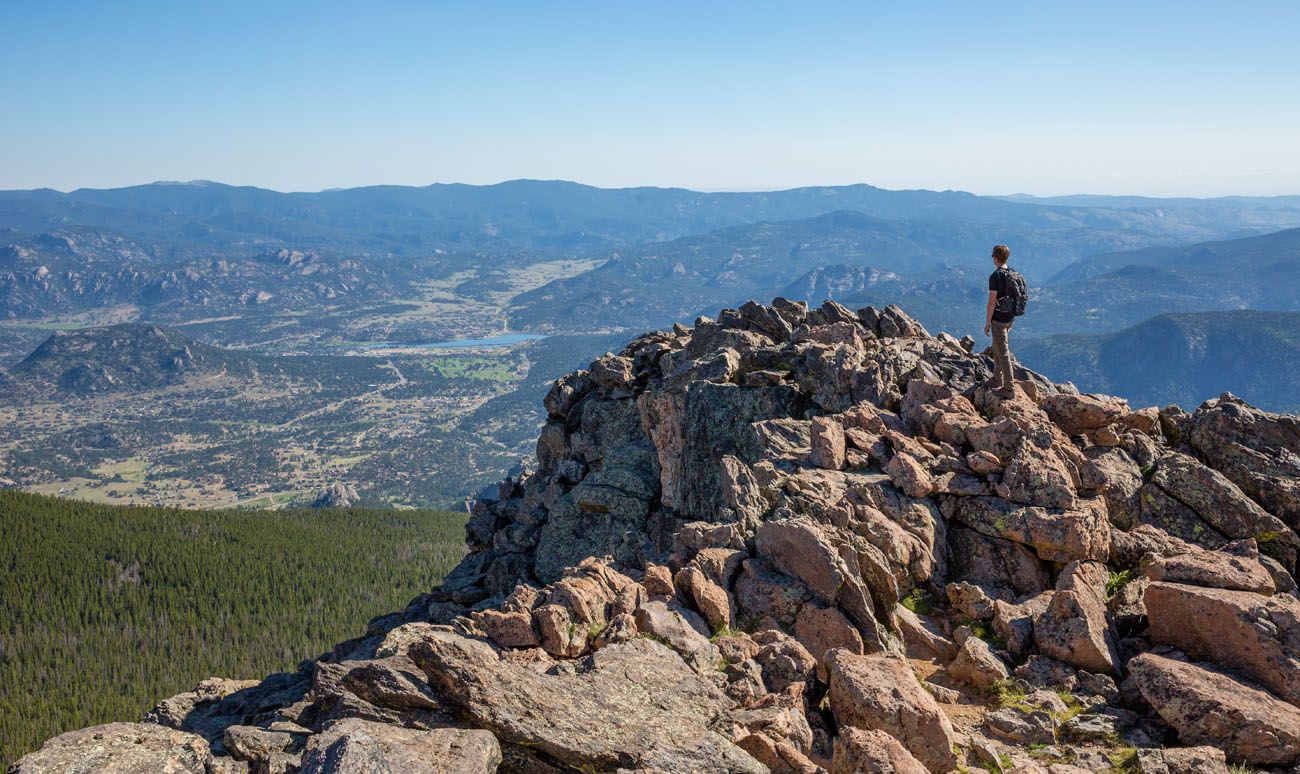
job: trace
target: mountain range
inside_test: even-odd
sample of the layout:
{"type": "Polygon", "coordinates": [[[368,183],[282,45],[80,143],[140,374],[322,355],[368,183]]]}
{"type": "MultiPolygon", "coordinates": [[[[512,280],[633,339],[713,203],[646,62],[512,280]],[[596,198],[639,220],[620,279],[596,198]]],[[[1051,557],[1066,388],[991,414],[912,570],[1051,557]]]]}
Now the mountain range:
{"type": "Polygon", "coordinates": [[[38,393],[60,392],[72,396],[119,392],[141,392],[179,384],[196,379],[222,376],[249,383],[265,378],[334,387],[357,386],[369,382],[385,382],[393,377],[379,359],[280,357],[215,347],[191,338],[174,329],[127,323],[116,325],[54,332],[25,358],[8,370],[13,383],[38,393]]]}
{"type": "Polygon", "coordinates": [[[747,296],[783,295],[818,302],[829,297],[851,306],[905,302],[925,325],[960,335],[983,327],[984,277],[993,268],[986,258],[975,262],[1000,235],[1013,245],[1012,265],[1031,279],[1031,310],[1019,327],[1027,335],[1120,329],[1162,313],[1248,308],[1290,312],[1300,308],[1300,228],[1230,240],[1089,255],[1050,272],[1039,262],[1051,240],[1038,233],[1010,234],[976,226],[877,220],[857,213],[841,212],[806,220],[744,226],[616,254],[604,264],[584,274],[558,280],[513,298],[509,312],[511,324],[526,329],[555,330],[606,328],[627,320],[650,326],[689,321],[712,305],[737,305],[747,296]]]}
{"type": "Polygon", "coordinates": [[[514,181],[491,186],[377,187],[315,193],[285,193],[211,183],[157,184],[110,190],[0,192],[0,363],[0,382],[8,393],[51,397],[13,432],[24,436],[0,476],[58,489],[74,478],[109,485],[121,461],[94,447],[69,460],[46,423],[66,420],[60,403],[94,396],[94,422],[118,428],[110,396],[128,396],[152,413],[121,437],[145,437],[149,444],[118,444],[113,455],[147,449],[151,475],[171,476],[196,456],[176,457],[190,433],[218,456],[222,503],[266,496],[310,498],[324,480],[307,464],[276,462],[274,483],[253,460],[267,440],[328,450],[329,477],[350,479],[373,502],[395,502],[417,487],[377,479],[397,459],[419,479],[420,503],[451,504],[507,468],[539,420],[536,403],[555,373],[644,329],[669,327],[753,298],[832,299],[852,309],[901,304],[931,331],[981,337],[989,246],[1005,241],[1032,287],[1029,314],[1018,321],[1012,341],[1021,360],[1082,388],[1115,392],[1138,403],[1197,402],[1228,388],[1267,408],[1291,409],[1295,345],[1285,316],[1251,317],[1242,311],[1300,312],[1300,198],[1181,200],[1097,197],[1010,200],[951,191],[891,191],[863,185],[752,193],[705,193],[674,189],[602,189],[556,181],[514,181]],[[152,403],[149,396],[201,378],[218,375],[222,391],[205,393],[205,412],[223,418],[189,429],[193,408],[152,403]],[[495,341],[511,330],[552,336],[523,348],[495,341]],[[466,337],[486,339],[486,350],[423,352],[466,337]],[[330,422],[284,424],[294,416],[315,417],[324,401],[330,422]],[[450,442],[475,452],[453,460],[435,446],[450,442]],[[37,349],[53,329],[98,330],[56,337],[37,349]],[[1233,312],[1212,319],[1185,316],[1203,312],[1233,312]],[[1149,373],[1148,362],[1165,363],[1162,374],[1149,373]],[[258,419],[233,428],[250,410],[258,419]],[[1216,379],[1225,368],[1241,378],[1216,379]]]}
{"type": "Polygon", "coordinates": [[[1287,311],[1295,284],[1295,234],[1259,234],[1300,225],[1300,198],[1157,200],[1136,198],[1008,199],[950,191],[893,191],[862,185],[748,193],[711,193],[659,188],[602,189],[559,181],[518,180],[492,185],[381,186],[310,193],[287,193],[207,182],[150,184],[123,189],[0,191],[0,319],[48,321],[119,308],[128,319],[170,324],[237,319],[210,332],[224,343],[266,346],[266,331],[300,328],[296,342],[330,328],[333,340],[380,341],[399,330],[406,341],[464,331],[467,322],[410,313],[447,303],[484,312],[468,326],[476,335],[503,327],[575,333],[637,329],[690,320],[709,309],[778,294],[870,304],[905,299],[927,325],[961,332],[978,327],[981,278],[992,243],[1013,244],[1013,261],[1038,288],[1033,335],[1135,324],[1155,313],[1250,307],[1287,311]],[[1184,271],[1210,253],[1220,258],[1189,278],[1184,271]],[[1098,300],[1092,286],[1077,284],[1108,273],[1098,300]],[[302,327],[303,315],[337,322],[302,327]]]}
{"type": "Polygon", "coordinates": [[[1017,346],[1017,357],[1054,379],[1072,382],[1085,391],[1121,395],[1136,405],[1168,404],[1197,405],[1226,391],[1242,396],[1270,410],[1300,413],[1300,313],[1242,311],[1164,314],[1121,331],[1104,334],[1064,334],[1029,340],[1017,346]]]}
{"type": "Polygon", "coordinates": [[[890,190],[864,185],[800,188],[781,191],[708,193],[674,188],[603,189],[564,181],[515,180],[487,186],[436,184],[424,187],[377,186],[306,193],[289,193],[203,181],[153,184],[113,189],[80,189],[65,193],[46,189],[0,192],[0,226],[33,233],[77,225],[160,242],[237,246],[256,244],[341,249],[374,254],[420,254],[431,249],[520,248],[603,248],[663,240],[745,223],[806,218],[839,210],[853,210],[881,218],[1015,225],[1045,229],[1080,228],[1121,231],[1155,240],[1173,236],[1184,241],[1243,230],[1265,230],[1295,223],[1300,206],[1294,199],[1211,201],[1206,205],[1166,208],[1154,202],[1073,205],[1026,203],[954,191],[890,190]]]}

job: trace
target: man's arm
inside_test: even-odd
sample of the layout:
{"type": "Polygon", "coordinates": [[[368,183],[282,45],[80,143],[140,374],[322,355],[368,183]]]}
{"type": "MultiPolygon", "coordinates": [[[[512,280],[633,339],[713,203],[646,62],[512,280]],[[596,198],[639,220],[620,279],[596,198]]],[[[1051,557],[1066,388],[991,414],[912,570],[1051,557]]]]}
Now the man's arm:
{"type": "Polygon", "coordinates": [[[998,292],[995,290],[990,290],[988,296],[988,300],[986,312],[986,323],[984,329],[985,336],[991,335],[991,328],[992,320],[998,298],[998,292]]]}

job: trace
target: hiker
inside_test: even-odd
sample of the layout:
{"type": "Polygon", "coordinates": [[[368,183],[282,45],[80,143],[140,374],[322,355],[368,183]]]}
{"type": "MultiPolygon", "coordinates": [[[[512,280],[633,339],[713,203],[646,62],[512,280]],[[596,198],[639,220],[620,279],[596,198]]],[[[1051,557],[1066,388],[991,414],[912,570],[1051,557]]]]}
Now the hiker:
{"type": "Polygon", "coordinates": [[[992,385],[1000,397],[1013,397],[1015,385],[1012,368],[1012,355],[1009,348],[1009,333],[1017,316],[1023,315],[1027,304],[1027,287],[1022,276],[1007,266],[1011,251],[1008,246],[1000,244],[993,247],[991,258],[997,268],[989,277],[988,286],[989,292],[986,313],[985,335],[992,337],[994,363],[995,367],[992,385]]]}

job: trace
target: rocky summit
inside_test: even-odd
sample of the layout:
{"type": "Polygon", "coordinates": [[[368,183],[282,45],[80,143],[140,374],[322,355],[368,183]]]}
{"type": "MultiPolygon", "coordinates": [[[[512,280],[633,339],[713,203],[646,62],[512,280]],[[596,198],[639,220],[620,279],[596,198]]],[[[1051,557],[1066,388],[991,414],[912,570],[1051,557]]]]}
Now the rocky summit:
{"type": "Polygon", "coordinates": [[[831,301],[816,308],[779,298],[648,334],[558,380],[547,396],[534,467],[479,496],[467,528],[467,556],[440,586],[299,670],[254,681],[211,679],[156,706],[141,723],[117,723],[64,734],[16,763],[11,771],[334,772],[945,772],[966,769],[1027,772],[1226,772],[1229,764],[1300,772],[1300,602],[1293,577],[1300,547],[1300,418],[1258,411],[1228,393],[1195,409],[1131,407],[1115,397],[1083,394],[1020,367],[1013,398],[985,389],[992,361],[967,338],[931,334],[896,306],[853,311],[831,301]]]}

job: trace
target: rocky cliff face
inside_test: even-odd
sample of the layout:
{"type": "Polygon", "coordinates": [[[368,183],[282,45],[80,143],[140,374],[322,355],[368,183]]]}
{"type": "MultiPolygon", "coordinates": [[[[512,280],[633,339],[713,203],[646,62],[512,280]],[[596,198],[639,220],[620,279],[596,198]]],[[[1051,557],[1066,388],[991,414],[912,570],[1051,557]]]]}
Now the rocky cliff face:
{"type": "Polygon", "coordinates": [[[63,770],[79,764],[105,771],[217,771],[335,771],[946,772],[965,766],[1024,771],[1226,771],[1226,760],[1292,772],[1300,761],[1300,607],[1293,578],[1300,540],[1300,418],[1261,412],[1226,394],[1188,414],[1176,408],[1133,410],[1119,399],[1078,393],[1020,368],[1016,396],[1004,399],[983,387],[991,362],[970,341],[930,334],[896,307],[851,311],[830,301],[815,310],[781,299],[647,335],[559,380],[544,401],[550,418],[538,440],[536,467],[479,500],[467,529],[468,555],[440,587],[294,673],[246,683],[215,679],[161,703],[142,724],[117,724],[63,735],[15,765],[15,772],[63,770]]]}

